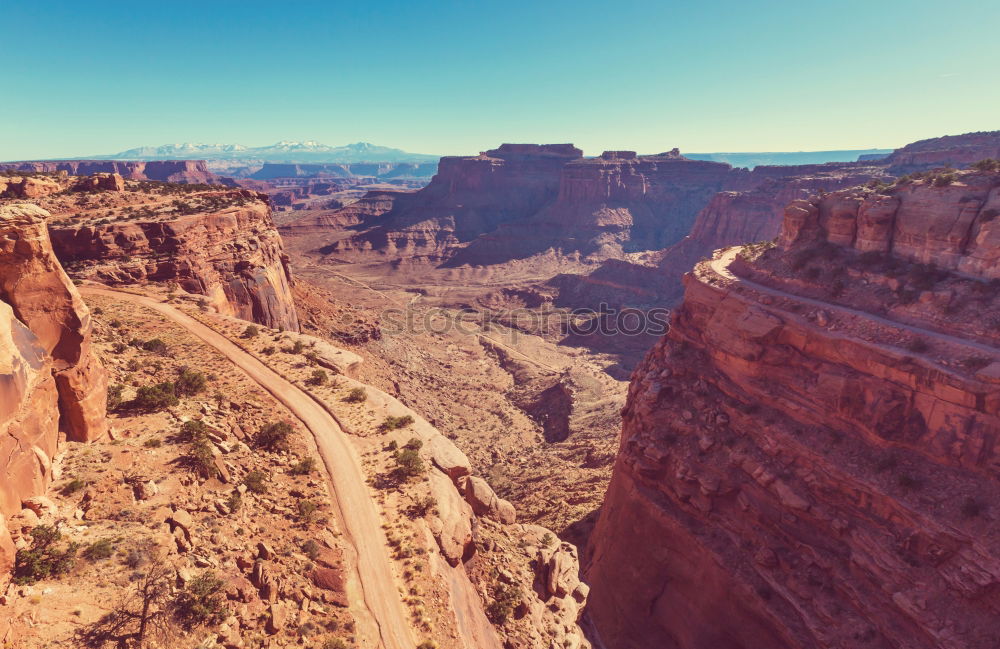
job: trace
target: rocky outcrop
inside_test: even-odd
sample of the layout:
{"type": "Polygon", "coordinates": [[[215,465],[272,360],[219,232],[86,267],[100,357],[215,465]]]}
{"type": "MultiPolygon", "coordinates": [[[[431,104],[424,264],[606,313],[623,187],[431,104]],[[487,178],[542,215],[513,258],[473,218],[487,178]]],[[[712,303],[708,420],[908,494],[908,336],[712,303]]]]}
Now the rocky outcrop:
{"type": "Polygon", "coordinates": [[[69,440],[88,441],[102,437],[106,431],[105,415],[107,374],[91,350],[91,327],[89,311],[54,255],[46,225],[47,212],[35,206],[14,204],[0,207],[0,291],[0,298],[10,306],[18,319],[33,331],[52,360],[54,373],[60,397],[61,422],[69,440]]]}
{"type": "Polygon", "coordinates": [[[397,197],[391,210],[363,223],[369,228],[356,235],[333,242],[325,251],[339,257],[352,260],[374,257],[424,258],[437,263],[450,258],[455,250],[483,233],[492,231],[502,224],[528,217],[553,199],[557,193],[562,169],[567,162],[581,158],[582,152],[571,145],[526,145],[504,144],[497,149],[467,157],[443,157],[439,163],[438,172],[427,187],[411,195],[397,197]]]}
{"type": "Polygon", "coordinates": [[[33,161],[0,163],[0,170],[53,173],[64,172],[70,175],[81,176],[96,174],[117,174],[128,180],[149,180],[178,183],[197,184],[217,184],[222,180],[209,170],[203,160],[118,161],[113,160],[60,160],[56,161],[33,161]]]}
{"type": "Polygon", "coordinates": [[[403,190],[374,190],[368,192],[359,200],[341,208],[333,210],[325,210],[294,220],[279,227],[279,231],[284,235],[322,235],[363,223],[372,224],[380,217],[393,209],[398,199],[404,200],[414,192],[403,190]]]}
{"type": "MultiPolygon", "coordinates": [[[[970,373],[904,343],[920,330],[834,306],[819,308],[814,302],[717,272],[718,262],[704,262],[685,278],[685,296],[670,329],[633,375],[614,475],[589,549],[586,575],[592,587],[589,610],[607,646],[656,649],[903,647],[915,649],[987,649],[1000,630],[1000,560],[993,549],[1000,538],[992,505],[1000,495],[996,440],[1000,434],[1000,392],[987,371],[970,373]]],[[[979,210],[994,193],[996,176],[968,173],[945,185],[922,180],[887,191],[847,190],[790,205],[775,255],[797,255],[818,240],[912,259],[932,254],[956,269],[969,259],[979,210]]],[[[947,343],[960,355],[962,323],[953,321],[947,343]]],[[[993,266],[976,261],[974,272],[986,277],[993,266]]],[[[922,331],[932,345],[946,345],[933,332],[922,331]]],[[[996,359],[1000,352],[979,347],[975,352],[996,359]]],[[[742,262],[749,273],[757,262],[742,262]]]]}
{"type": "Polygon", "coordinates": [[[0,198],[23,199],[29,199],[41,197],[61,191],[63,186],[54,179],[41,176],[31,176],[1,175],[0,180],[0,198]]]}
{"type": "Polygon", "coordinates": [[[989,279],[1000,277],[1000,197],[1000,173],[961,172],[951,177],[932,175],[916,180],[897,183],[886,189],[874,191],[861,188],[836,192],[791,203],[785,211],[785,223],[781,236],[782,245],[789,246],[821,240],[863,252],[883,253],[897,258],[924,263],[989,279]]]}
{"type": "Polygon", "coordinates": [[[110,223],[52,226],[51,232],[56,254],[76,275],[118,285],[147,281],[177,282],[184,291],[202,296],[220,312],[274,328],[299,329],[290,288],[291,278],[281,239],[273,223],[266,196],[245,190],[212,193],[210,198],[230,205],[214,210],[139,220],[122,220],[110,223]]]}
{"type": "Polygon", "coordinates": [[[907,173],[937,167],[951,166],[956,167],[965,167],[975,162],[989,158],[1000,159],[1000,131],[989,131],[926,139],[909,144],[895,151],[883,161],[891,167],[892,173],[907,173]]]}
{"type": "Polygon", "coordinates": [[[780,231],[785,206],[794,200],[804,198],[821,191],[832,191],[855,186],[874,180],[889,179],[882,167],[856,164],[835,163],[826,165],[811,165],[799,167],[757,167],[750,174],[749,183],[754,188],[743,190],[725,191],[715,194],[699,212],[688,235],[662,252],[658,265],[663,274],[663,283],[670,286],[666,301],[674,301],[682,296],[681,276],[702,258],[710,255],[713,250],[726,246],[774,239],[780,231]]]}
{"type": "Polygon", "coordinates": [[[12,564],[14,549],[4,520],[21,512],[22,503],[31,504],[30,498],[42,494],[52,478],[51,459],[56,453],[60,428],[73,440],[90,441],[105,434],[106,374],[90,347],[91,334],[89,312],[53,254],[45,227],[45,212],[35,205],[12,205],[0,206],[0,476],[0,579],[5,579],[12,564]]]}

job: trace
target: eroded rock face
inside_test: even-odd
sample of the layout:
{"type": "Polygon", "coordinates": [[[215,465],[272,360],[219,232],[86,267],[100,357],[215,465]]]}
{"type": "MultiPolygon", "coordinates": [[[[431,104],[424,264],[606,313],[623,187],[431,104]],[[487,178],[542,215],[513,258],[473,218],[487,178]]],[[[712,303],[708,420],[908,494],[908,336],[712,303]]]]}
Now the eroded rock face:
{"type": "Polygon", "coordinates": [[[71,441],[89,441],[103,436],[106,431],[105,410],[106,406],[107,374],[90,349],[91,327],[89,311],[54,255],[46,226],[47,212],[29,203],[0,206],[0,298],[12,308],[16,317],[32,331],[52,358],[53,370],[60,397],[59,405],[62,413],[62,425],[71,441]]]}
{"type": "MultiPolygon", "coordinates": [[[[990,372],[958,372],[907,349],[870,342],[823,310],[813,314],[788,294],[779,301],[737,283],[723,281],[704,264],[685,278],[685,296],[670,329],[634,373],[623,418],[622,442],[611,485],[589,548],[586,575],[592,587],[589,610],[607,646],[653,649],[905,647],[917,649],[986,649],[993,646],[1000,629],[1000,562],[995,514],[981,508],[1000,499],[1000,457],[994,441],[1000,434],[1000,394],[990,372]]],[[[968,204],[986,204],[997,179],[963,172],[953,185],[937,187],[917,183],[886,195],[872,190],[847,190],[793,203],[786,211],[782,245],[799,246],[820,239],[846,246],[860,240],[912,259],[927,251],[959,268],[976,237],[956,234],[980,221],[967,215],[968,204]]]]}
{"type": "Polygon", "coordinates": [[[220,179],[208,169],[204,160],[121,161],[109,160],[59,160],[57,161],[39,161],[0,163],[0,169],[16,171],[53,173],[62,171],[70,175],[117,174],[128,180],[151,180],[167,182],[201,184],[216,183],[220,179]]]}
{"type": "Polygon", "coordinates": [[[44,492],[51,479],[51,459],[56,451],[60,427],[71,440],[90,441],[106,433],[106,373],[90,348],[91,329],[88,310],[52,253],[45,225],[45,211],[33,205],[11,205],[0,207],[0,477],[0,576],[5,579],[13,563],[14,551],[5,521],[21,512],[23,504],[28,507],[43,502],[32,498],[44,492]]]}
{"type": "Polygon", "coordinates": [[[1000,173],[959,172],[949,184],[936,183],[933,177],[893,186],[887,190],[875,191],[858,188],[836,192],[795,202],[786,209],[781,241],[785,247],[821,240],[865,252],[880,252],[911,261],[934,264],[940,267],[991,279],[1000,277],[1000,186],[1000,173]]]}
{"type": "Polygon", "coordinates": [[[1000,158],[1000,131],[990,131],[932,138],[915,142],[894,151],[884,162],[890,165],[894,172],[905,173],[913,171],[945,166],[964,167],[972,163],[988,158],[1000,158]]]}
{"type": "Polygon", "coordinates": [[[290,288],[291,278],[281,239],[274,226],[266,196],[245,190],[235,190],[224,195],[238,201],[231,206],[215,211],[173,216],[164,219],[132,220],[82,226],[64,225],[51,227],[53,244],[60,261],[74,265],[74,273],[112,284],[127,284],[144,281],[175,281],[187,292],[206,296],[209,303],[222,313],[268,326],[296,331],[298,324],[290,288]]]}

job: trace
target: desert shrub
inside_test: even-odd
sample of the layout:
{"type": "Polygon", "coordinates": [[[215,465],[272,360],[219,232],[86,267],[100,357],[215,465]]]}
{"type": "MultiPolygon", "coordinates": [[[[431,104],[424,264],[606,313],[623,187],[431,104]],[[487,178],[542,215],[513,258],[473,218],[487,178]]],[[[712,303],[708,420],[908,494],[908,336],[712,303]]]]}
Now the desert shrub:
{"type": "Polygon", "coordinates": [[[115,410],[122,404],[123,400],[122,396],[125,386],[121,384],[112,384],[108,386],[107,397],[107,406],[108,410],[115,410]]]}
{"type": "Polygon", "coordinates": [[[292,354],[301,354],[305,348],[305,346],[303,342],[297,340],[287,351],[292,354]]]}
{"type": "Polygon", "coordinates": [[[985,172],[996,171],[1000,170],[1000,160],[989,158],[987,158],[971,164],[970,168],[978,171],[985,172]]]}
{"type": "Polygon", "coordinates": [[[139,387],[135,398],[133,402],[134,406],[140,409],[151,411],[161,410],[168,407],[175,406],[180,402],[175,393],[175,385],[171,382],[163,382],[153,385],[139,387]]]}
{"type": "Polygon", "coordinates": [[[312,457],[305,457],[291,467],[290,474],[295,475],[307,475],[316,470],[316,460],[312,457]]]}
{"type": "Polygon", "coordinates": [[[274,451],[287,450],[288,446],[289,438],[293,430],[291,425],[286,421],[279,421],[267,424],[258,431],[254,437],[254,442],[256,446],[267,450],[274,451]]]}
{"type": "Polygon", "coordinates": [[[162,441],[158,438],[150,438],[143,443],[143,446],[147,448],[158,448],[162,445],[162,441]]]}
{"type": "Polygon", "coordinates": [[[416,451],[421,449],[423,445],[422,441],[417,438],[410,438],[404,446],[404,448],[416,451]]]}
{"type": "Polygon", "coordinates": [[[324,641],[322,645],[322,649],[348,649],[348,645],[340,638],[329,638],[324,641]]]}
{"type": "Polygon", "coordinates": [[[79,478],[74,478],[62,487],[61,492],[63,495],[68,496],[87,486],[88,482],[79,478]]]}
{"type": "Polygon", "coordinates": [[[408,508],[408,514],[414,518],[419,518],[425,516],[436,508],[437,502],[433,496],[427,496],[426,497],[418,499],[408,508]]]}
{"type": "Polygon", "coordinates": [[[487,606],[486,613],[487,617],[495,624],[502,625],[509,619],[521,602],[521,594],[517,588],[510,585],[502,584],[495,589],[492,602],[487,606]]]}
{"type": "Polygon", "coordinates": [[[905,347],[910,351],[916,353],[924,353],[928,351],[929,347],[927,343],[922,339],[917,339],[910,341],[905,347]]]}
{"type": "Polygon", "coordinates": [[[175,616],[190,625],[207,624],[215,624],[219,623],[228,616],[223,589],[224,582],[215,576],[213,572],[207,571],[191,580],[183,590],[179,592],[174,601],[175,616]]]}
{"type": "Polygon", "coordinates": [[[81,556],[88,560],[93,561],[101,560],[110,558],[114,553],[114,545],[110,539],[101,539],[89,545],[81,551],[81,556]]]}
{"type": "Polygon", "coordinates": [[[59,577],[67,573],[73,568],[79,544],[70,543],[63,547],[56,547],[62,536],[54,527],[46,525],[38,525],[31,530],[32,542],[29,548],[17,550],[13,575],[14,582],[18,584],[31,584],[43,579],[59,577]]]}
{"type": "Polygon", "coordinates": [[[259,333],[259,329],[254,325],[248,325],[245,329],[242,334],[242,338],[248,339],[255,338],[259,333]]]}
{"type": "Polygon", "coordinates": [[[546,532],[543,536],[541,540],[542,545],[547,548],[552,546],[555,541],[555,537],[550,533],[546,532]]]}
{"type": "Polygon", "coordinates": [[[112,328],[120,328],[122,325],[121,321],[117,319],[114,319],[109,322],[109,326],[112,328]]]}
{"type": "Polygon", "coordinates": [[[208,380],[204,373],[184,367],[180,369],[175,385],[175,390],[178,396],[192,396],[200,393],[205,390],[208,380]]]}
{"type": "Polygon", "coordinates": [[[367,395],[364,388],[356,387],[350,390],[348,394],[344,399],[345,402],[354,403],[359,403],[367,400],[367,395]]]}
{"type": "Polygon", "coordinates": [[[413,423],[414,421],[413,416],[408,415],[398,417],[392,416],[387,416],[386,418],[380,426],[381,431],[390,431],[405,427],[413,423]]]}
{"type": "Polygon", "coordinates": [[[202,436],[193,440],[189,445],[188,450],[184,458],[187,465],[199,476],[206,479],[214,477],[218,474],[218,470],[215,464],[215,458],[210,441],[206,437],[202,436]]]}
{"type": "Polygon", "coordinates": [[[321,550],[321,545],[312,539],[308,539],[303,543],[302,548],[304,554],[311,560],[315,561],[321,550]]]}
{"type": "Polygon", "coordinates": [[[398,448],[398,443],[394,440],[392,440],[386,445],[385,450],[390,451],[396,451],[398,448]]]}
{"type": "Polygon", "coordinates": [[[158,338],[156,338],[146,341],[142,345],[142,349],[146,351],[151,352],[163,356],[167,355],[168,351],[168,346],[164,341],[158,338]]]}
{"type": "Polygon", "coordinates": [[[267,492],[267,478],[266,474],[259,470],[255,470],[248,473],[244,478],[243,482],[249,491],[255,494],[261,494],[267,492]]]}
{"type": "Polygon", "coordinates": [[[182,441],[190,442],[203,437],[207,434],[207,427],[203,421],[199,419],[192,419],[183,423],[181,427],[179,436],[182,441]]]}
{"type": "Polygon", "coordinates": [[[298,501],[296,505],[298,521],[309,524],[308,523],[312,522],[319,507],[317,503],[313,501],[304,499],[298,501]]]}
{"type": "Polygon", "coordinates": [[[937,175],[933,178],[933,186],[940,187],[947,186],[953,183],[957,180],[957,175],[953,172],[944,172],[937,175]]]}
{"type": "Polygon", "coordinates": [[[321,369],[317,369],[312,371],[312,372],[306,383],[310,385],[318,386],[327,385],[329,378],[327,372],[321,369]]]}
{"type": "Polygon", "coordinates": [[[417,476],[423,473],[424,469],[424,464],[417,451],[410,449],[403,449],[396,454],[396,458],[397,466],[395,470],[396,475],[402,479],[406,479],[417,476]]]}
{"type": "Polygon", "coordinates": [[[274,354],[276,350],[274,346],[265,346],[261,351],[262,354],[266,355],[270,355],[274,354]]]}
{"type": "Polygon", "coordinates": [[[242,505],[242,497],[239,491],[234,489],[226,499],[226,505],[230,513],[234,513],[239,510],[242,505]]]}
{"type": "Polygon", "coordinates": [[[428,639],[429,640],[425,640],[418,645],[416,649],[438,649],[439,645],[436,641],[428,639]]]}

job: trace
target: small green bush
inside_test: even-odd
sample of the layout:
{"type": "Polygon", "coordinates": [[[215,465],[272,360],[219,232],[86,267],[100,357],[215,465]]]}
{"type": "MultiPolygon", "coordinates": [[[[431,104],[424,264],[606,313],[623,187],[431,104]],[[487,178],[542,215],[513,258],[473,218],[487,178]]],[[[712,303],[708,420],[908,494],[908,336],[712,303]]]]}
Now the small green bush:
{"type": "Polygon", "coordinates": [[[164,341],[158,338],[154,338],[143,343],[142,348],[146,351],[154,353],[163,356],[167,355],[168,351],[168,346],[164,341]]]}
{"type": "Polygon", "coordinates": [[[61,492],[63,495],[68,496],[87,486],[88,482],[79,478],[74,478],[62,487],[61,492]]]}
{"type": "Polygon", "coordinates": [[[420,475],[424,472],[424,464],[416,450],[406,448],[400,451],[396,455],[396,460],[397,464],[396,473],[400,478],[406,479],[420,475]]]}
{"type": "Polygon", "coordinates": [[[205,374],[185,367],[180,369],[178,377],[175,386],[175,390],[178,396],[192,396],[203,392],[207,386],[208,380],[205,374]]]}
{"type": "Polygon", "coordinates": [[[267,490],[267,478],[266,474],[258,470],[254,470],[247,474],[244,478],[243,482],[249,491],[255,494],[264,494],[267,490]]]}
{"type": "Polygon", "coordinates": [[[92,561],[107,559],[113,556],[115,548],[111,539],[99,539],[82,550],[81,555],[86,559],[92,561]]]}
{"type": "Polygon", "coordinates": [[[223,590],[224,582],[215,576],[212,571],[207,571],[190,581],[187,585],[176,597],[174,601],[174,609],[176,617],[190,625],[209,624],[219,624],[228,616],[228,611],[225,605],[225,596],[223,590]]]}
{"type": "Polygon", "coordinates": [[[348,394],[344,399],[345,402],[352,403],[360,403],[367,400],[367,395],[365,389],[360,387],[355,387],[350,390],[348,394]]]}
{"type": "Polygon", "coordinates": [[[259,329],[254,325],[248,325],[242,334],[242,338],[248,339],[255,338],[259,333],[259,329]]]}
{"type": "Polygon", "coordinates": [[[286,421],[279,421],[270,423],[261,428],[254,437],[254,442],[257,447],[272,451],[288,450],[289,438],[293,431],[291,424],[286,421]]]}
{"type": "Polygon", "coordinates": [[[502,625],[509,619],[521,602],[521,594],[516,587],[502,584],[495,589],[493,601],[487,606],[486,613],[487,617],[495,624],[502,625]]]}
{"type": "Polygon", "coordinates": [[[413,437],[415,438],[410,438],[404,446],[404,448],[416,451],[421,449],[423,445],[422,441],[420,439],[413,437]]]}
{"type": "Polygon", "coordinates": [[[137,408],[149,411],[161,410],[179,404],[179,400],[176,395],[175,390],[175,385],[171,382],[162,382],[154,385],[139,387],[133,403],[137,408]]]}
{"type": "Polygon", "coordinates": [[[319,506],[316,502],[309,500],[299,500],[297,503],[297,512],[299,521],[307,524],[312,522],[319,507],[319,506]]]}
{"type": "Polygon", "coordinates": [[[327,372],[322,369],[314,369],[305,383],[315,386],[322,386],[327,384],[329,380],[327,372]]]}
{"type": "Polygon", "coordinates": [[[56,545],[62,537],[61,533],[52,526],[40,525],[31,529],[32,543],[28,549],[17,550],[13,574],[14,582],[21,585],[34,583],[42,579],[58,577],[68,573],[74,566],[79,544],[71,543],[61,549],[56,545]]]}
{"type": "Polygon", "coordinates": [[[290,468],[290,474],[295,475],[307,475],[316,470],[316,460],[312,457],[307,457],[302,459],[290,468]]]}
{"type": "Polygon", "coordinates": [[[381,431],[390,431],[405,427],[413,423],[414,421],[413,417],[409,415],[405,415],[400,417],[388,416],[386,418],[380,426],[381,431]]]}
{"type": "Polygon", "coordinates": [[[113,384],[108,386],[107,397],[107,409],[112,411],[118,408],[122,404],[123,400],[122,396],[125,386],[121,384],[113,384]]]}

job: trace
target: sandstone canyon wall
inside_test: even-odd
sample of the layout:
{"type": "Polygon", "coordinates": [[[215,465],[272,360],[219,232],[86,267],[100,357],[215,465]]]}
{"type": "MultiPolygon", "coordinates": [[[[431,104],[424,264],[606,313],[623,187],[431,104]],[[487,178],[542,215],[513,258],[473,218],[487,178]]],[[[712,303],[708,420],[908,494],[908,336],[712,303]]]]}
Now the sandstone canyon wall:
{"type": "Polygon", "coordinates": [[[89,222],[77,225],[70,219],[50,227],[56,255],[77,275],[112,284],[126,284],[144,281],[175,281],[187,292],[202,295],[220,312],[274,328],[299,329],[290,287],[291,278],[281,239],[274,225],[266,195],[243,190],[212,193],[211,199],[232,204],[218,209],[198,209],[191,214],[171,213],[146,219],[125,218],[112,222],[89,222]]]}
{"type": "MultiPolygon", "coordinates": [[[[924,180],[883,190],[847,190],[795,203],[787,210],[779,247],[729,263],[733,252],[699,264],[685,279],[685,296],[670,329],[632,376],[618,459],[589,553],[590,613],[608,647],[672,649],[830,649],[834,648],[983,649],[995,647],[1000,628],[1000,557],[997,553],[1000,461],[1000,349],[967,339],[961,315],[931,326],[904,325],[868,312],[861,296],[851,308],[794,293],[798,280],[776,275],[768,285],[768,269],[815,264],[818,286],[831,276],[848,285],[829,289],[833,301],[875,290],[884,282],[869,265],[846,273],[874,250],[898,268],[926,258],[981,278],[995,277],[998,245],[990,223],[1000,175],[967,173],[948,186],[924,180]]],[[[975,310],[996,311],[998,296],[976,290],[975,310]]],[[[954,275],[943,281],[989,287],[982,280],[954,275]]]]}
{"type": "MultiPolygon", "coordinates": [[[[0,472],[0,519],[18,513],[25,499],[43,493],[51,478],[50,460],[56,452],[60,428],[71,441],[91,441],[106,434],[107,373],[90,348],[91,330],[89,311],[54,256],[45,225],[46,212],[29,203],[0,206],[0,472]]],[[[0,575],[7,576],[15,553],[4,520],[0,520],[0,575]]]]}
{"type": "Polygon", "coordinates": [[[69,175],[80,176],[101,173],[119,174],[126,179],[198,184],[209,184],[218,183],[221,179],[208,169],[204,160],[119,161],[111,160],[59,160],[57,161],[33,161],[0,163],[0,170],[34,173],[42,172],[47,173],[64,172],[69,175]]]}

